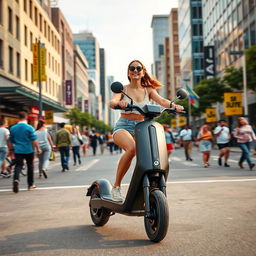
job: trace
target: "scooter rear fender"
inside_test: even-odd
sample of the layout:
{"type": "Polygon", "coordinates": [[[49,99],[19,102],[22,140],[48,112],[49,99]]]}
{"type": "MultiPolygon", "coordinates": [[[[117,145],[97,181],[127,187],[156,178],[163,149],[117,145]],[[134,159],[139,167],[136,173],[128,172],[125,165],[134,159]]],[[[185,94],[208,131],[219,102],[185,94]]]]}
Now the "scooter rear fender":
{"type": "Polygon", "coordinates": [[[86,196],[91,196],[92,190],[95,188],[93,187],[97,187],[99,191],[100,197],[109,198],[107,197],[111,198],[111,191],[112,187],[109,181],[105,179],[101,179],[94,181],[90,187],[89,187],[87,191],[86,196]]]}

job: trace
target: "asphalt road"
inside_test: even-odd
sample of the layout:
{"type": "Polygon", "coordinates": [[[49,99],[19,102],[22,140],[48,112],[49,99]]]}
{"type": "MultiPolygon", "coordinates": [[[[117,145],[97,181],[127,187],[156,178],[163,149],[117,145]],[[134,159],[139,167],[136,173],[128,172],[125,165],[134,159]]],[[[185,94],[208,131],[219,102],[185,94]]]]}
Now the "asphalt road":
{"type": "MultiPolygon", "coordinates": [[[[256,232],[256,171],[242,170],[238,168],[237,163],[239,153],[231,153],[230,168],[218,167],[217,162],[217,150],[212,153],[211,168],[203,168],[200,154],[194,150],[193,162],[185,162],[182,150],[176,150],[171,159],[171,168],[167,188],[170,217],[169,229],[166,238],[160,243],[156,244],[149,241],[144,228],[143,217],[129,217],[117,214],[111,217],[108,223],[103,227],[95,227],[90,219],[88,206],[89,198],[85,197],[86,188],[93,180],[103,177],[113,180],[119,155],[88,156],[84,158],[81,166],[74,167],[68,172],[62,173],[58,162],[51,164],[48,173],[48,179],[38,179],[35,173],[35,182],[38,187],[35,191],[26,191],[26,177],[21,177],[21,191],[17,194],[11,193],[11,179],[0,179],[0,255],[140,255],[216,255],[245,256],[256,255],[256,246],[255,242],[256,232]]],[[[126,191],[133,171],[129,171],[124,180],[123,190],[126,191]]]]}

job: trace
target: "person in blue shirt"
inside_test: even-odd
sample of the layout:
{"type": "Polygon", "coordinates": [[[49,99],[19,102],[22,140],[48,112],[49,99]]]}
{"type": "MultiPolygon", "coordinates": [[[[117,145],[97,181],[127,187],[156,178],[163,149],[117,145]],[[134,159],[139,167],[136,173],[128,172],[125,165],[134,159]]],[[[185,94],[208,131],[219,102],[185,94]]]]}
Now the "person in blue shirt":
{"type": "Polygon", "coordinates": [[[18,194],[19,190],[19,175],[22,169],[24,160],[25,158],[27,165],[27,174],[28,190],[32,190],[36,188],[34,184],[34,169],[33,165],[34,155],[34,148],[36,148],[38,154],[42,153],[41,152],[38,143],[34,128],[31,125],[27,124],[27,112],[20,112],[18,115],[20,121],[16,125],[12,126],[10,130],[10,134],[8,142],[9,151],[14,152],[15,158],[16,163],[14,171],[13,186],[13,192],[18,194]]]}

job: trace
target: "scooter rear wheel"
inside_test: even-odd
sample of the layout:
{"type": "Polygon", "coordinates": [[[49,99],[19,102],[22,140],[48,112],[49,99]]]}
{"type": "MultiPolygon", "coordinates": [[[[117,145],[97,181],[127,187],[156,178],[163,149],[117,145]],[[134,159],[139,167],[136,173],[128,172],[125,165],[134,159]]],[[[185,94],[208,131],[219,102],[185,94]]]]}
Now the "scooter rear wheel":
{"type": "Polygon", "coordinates": [[[155,190],[150,193],[150,208],[151,216],[149,217],[144,216],[144,223],[147,235],[150,240],[154,242],[159,242],[165,238],[168,229],[169,221],[169,211],[166,197],[165,196],[162,191],[158,190],[155,190]]]}
{"type": "MultiPolygon", "coordinates": [[[[96,226],[101,226],[105,225],[108,221],[110,217],[110,212],[107,210],[103,208],[97,209],[99,208],[92,208],[90,205],[90,212],[91,218],[93,222],[96,226]]],[[[96,198],[100,198],[99,190],[96,186],[92,191],[91,195],[91,199],[96,198]]]]}

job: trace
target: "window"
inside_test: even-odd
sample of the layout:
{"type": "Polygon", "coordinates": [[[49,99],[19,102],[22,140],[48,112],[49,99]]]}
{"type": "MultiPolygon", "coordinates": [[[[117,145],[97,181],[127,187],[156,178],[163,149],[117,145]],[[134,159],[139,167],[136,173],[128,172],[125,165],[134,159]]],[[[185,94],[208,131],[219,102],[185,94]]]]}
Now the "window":
{"type": "Polygon", "coordinates": [[[33,9],[32,0],[30,0],[29,5],[29,15],[32,20],[33,17],[33,9]]]}
{"type": "Polygon", "coordinates": [[[16,37],[19,41],[20,37],[20,20],[18,16],[16,16],[16,37]]]}
{"type": "Polygon", "coordinates": [[[158,44],[158,55],[160,58],[163,54],[164,56],[164,45],[160,44],[159,46],[158,44]]]}
{"type": "Polygon", "coordinates": [[[3,56],[4,58],[3,53],[3,40],[0,39],[0,67],[4,68],[2,67],[4,66],[3,63],[3,58],[4,60],[3,56]]]}
{"type": "Polygon", "coordinates": [[[13,73],[13,48],[9,46],[9,72],[12,73],[13,73]]]}
{"type": "Polygon", "coordinates": [[[26,13],[27,11],[27,0],[23,0],[23,8],[26,13]]]}
{"type": "Polygon", "coordinates": [[[33,80],[33,64],[29,65],[31,66],[31,83],[32,85],[34,81],[33,80]]]}
{"type": "Polygon", "coordinates": [[[44,33],[45,39],[47,36],[47,30],[46,21],[44,21],[44,33]]]}
{"type": "Polygon", "coordinates": [[[35,6],[34,11],[35,25],[38,26],[38,11],[36,7],[35,6]]]}
{"type": "Polygon", "coordinates": [[[16,73],[17,77],[20,77],[20,55],[17,51],[16,56],[16,66],[17,64],[16,69],[16,73]]]}
{"type": "Polygon", "coordinates": [[[42,16],[43,15],[39,14],[39,24],[40,32],[42,32],[42,16]]]}
{"type": "Polygon", "coordinates": [[[12,16],[12,10],[9,6],[8,8],[8,30],[11,34],[13,31],[13,26],[12,19],[13,21],[12,16]]]}
{"type": "Polygon", "coordinates": [[[3,24],[3,0],[0,0],[0,24],[3,24]]]}
{"type": "Polygon", "coordinates": [[[250,33],[251,45],[256,45],[256,27],[255,22],[254,22],[250,24],[250,33]]]}
{"type": "Polygon", "coordinates": [[[247,49],[250,47],[249,44],[249,32],[247,28],[244,32],[244,48],[247,49]]]}
{"type": "Polygon", "coordinates": [[[30,45],[32,51],[33,38],[33,35],[31,31],[30,34],[30,45]]]}
{"type": "Polygon", "coordinates": [[[27,27],[25,24],[24,29],[24,43],[26,47],[27,45],[27,27]]]}
{"type": "Polygon", "coordinates": [[[26,58],[25,61],[25,80],[28,81],[28,62],[26,58]]]}

